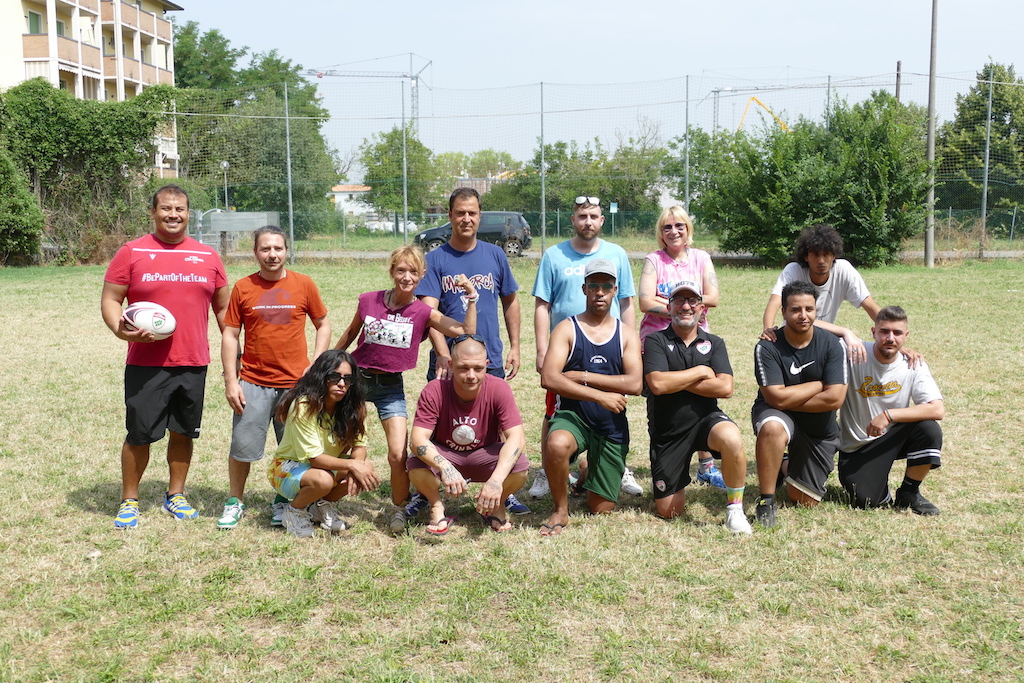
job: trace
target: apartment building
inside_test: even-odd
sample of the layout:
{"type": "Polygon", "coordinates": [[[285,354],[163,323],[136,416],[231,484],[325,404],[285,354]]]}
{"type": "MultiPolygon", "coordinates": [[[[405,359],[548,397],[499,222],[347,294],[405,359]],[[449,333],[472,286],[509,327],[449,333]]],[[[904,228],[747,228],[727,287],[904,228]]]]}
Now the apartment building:
{"type": "MultiPolygon", "coordinates": [[[[148,85],[174,84],[172,27],[165,13],[184,9],[174,3],[160,0],[0,0],[0,91],[39,76],[80,99],[123,101],[141,93],[148,85]]],[[[159,149],[154,164],[160,175],[176,176],[177,154],[173,129],[158,138],[159,149]]]]}

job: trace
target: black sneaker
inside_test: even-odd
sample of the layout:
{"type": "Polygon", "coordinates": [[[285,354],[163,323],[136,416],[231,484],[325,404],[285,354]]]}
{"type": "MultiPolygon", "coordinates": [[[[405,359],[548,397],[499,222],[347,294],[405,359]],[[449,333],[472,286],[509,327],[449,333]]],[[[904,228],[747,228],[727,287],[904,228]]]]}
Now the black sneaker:
{"type": "Polygon", "coordinates": [[[940,510],[933,504],[923,497],[919,492],[912,493],[898,488],[895,498],[895,507],[899,509],[909,509],[917,514],[927,516],[935,516],[940,514],[940,510]]]}
{"type": "Polygon", "coordinates": [[[765,528],[770,528],[774,526],[776,522],[777,505],[773,502],[769,503],[762,498],[758,502],[755,509],[755,521],[765,528]]]}

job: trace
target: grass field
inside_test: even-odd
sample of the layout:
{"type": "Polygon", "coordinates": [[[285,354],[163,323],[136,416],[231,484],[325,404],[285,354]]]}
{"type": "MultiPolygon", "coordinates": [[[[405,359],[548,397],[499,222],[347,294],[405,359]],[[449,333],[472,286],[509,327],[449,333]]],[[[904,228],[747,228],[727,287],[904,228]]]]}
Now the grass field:
{"type": "MultiPolygon", "coordinates": [[[[724,492],[691,487],[689,515],[668,524],[653,517],[651,495],[626,499],[610,517],[589,517],[577,506],[565,535],[542,541],[536,529],[550,511],[550,499],[530,503],[535,511],[502,536],[485,530],[465,496],[452,505],[458,525],[445,539],[428,538],[420,524],[396,539],[385,533],[386,490],[341,504],[354,528],[340,536],[298,540],[269,527],[270,488],[257,464],[247,498],[251,514],[231,533],[215,529],[227,488],[226,454],[231,424],[216,360],[210,368],[204,427],[189,479],[189,497],[203,515],[195,522],[177,522],[158,511],[167,476],[161,441],[142,485],[142,520],[134,533],[115,532],[111,524],[121,490],[118,451],[123,437],[122,370],[126,348],[103,327],[98,308],[102,267],[1,269],[0,345],[6,355],[0,407],[0,496],[5,502],[0,541],[7,579],[0,593],[0,681],[302,681],[313,680],[442,681],[895,680],[906,681],[1021,680],[1024,676],[1024,522],[1022,376],[1024,297],[1021,261],[971,262],[929,270],[908,266],[864,272],[877,301],[904,305],[910,314],[910,346],[925,353],[946,399],[944,466],[926,480],[924,492],[944,513],[938,518],[848,508],[833,474],[825,502],[815,510],[781,509],[779,526],[736,539],[723,529],[724,492]]],[[[722,305],[711,314],[712,328],[728,342],[737,379],[735,397],[722,403],[743,430],[749,463],[746,498],[749,513],[757,493],[748,410],[755,394],[751,356],[774,271],[721,267],[722,305]]],[[[357,293],[388,284],[379,262],[298,266],[319,282],[337,335],[351,317],[357,293]]],[[[533,365],[532,298],[523,295],[523,374],[511,382],[526,421],[531,460],[537,465],[542,392],[533,365]]],[[[634,398],[629,408],[634,438],[629,463],[650,491],[644,401],[634,398]]],[[[376,421],[370,427],[371,459],[386,472],[383,435],[376,421]]],[[[865,314],[845,306],[839,322],[868,335],[865,314]]],[[[517,259],[515,271],[525,293],[531,289],[536,263],[517,259]]],[[[412,398],[422,386],[422,366],[406,378],[412,398]]],[[[234,265],[228,273],[233,281],[253,269],[234,265]]]]}
{"type": "MultiPolygon", "coordinates": [[[[296,254],[330,252],[335,253],[388,252],[402,244],[402,236],[389,234],[357,234],[351,233],[346,236],[338,235],[318,235],[296,243],[296,254]]],[[[945,231],[941,226],[936,230],[935,249],[940,252],[953,252],[959,258],[972,258],[977,256],[979,248],[978,235],[945,231]]],[[[617,234],[612,239],[630,253],[646,254],[657,248],[653,232],[641,232],[630,231],[623,234],[617,234]]],[[[1006,238],[985,240],[985,252],[1024,250],[1024,242],[1019,236],[1012,240],[1006,238]]],[[[720,250],[717,235],[699,232],[699,227],[693,246],[712,252],[720,250]]],[[[903,247],[905,251],[924,251],[924,239],[922,235],[905,241],[903,247]]],[[[532,246],[525,254],[539,257],[542,252],[542,241],[535,228],[532,246]]],[[[571,236],[564,226],[560,236],[552,233],[547,236],[547,247],[571,236]]]]}

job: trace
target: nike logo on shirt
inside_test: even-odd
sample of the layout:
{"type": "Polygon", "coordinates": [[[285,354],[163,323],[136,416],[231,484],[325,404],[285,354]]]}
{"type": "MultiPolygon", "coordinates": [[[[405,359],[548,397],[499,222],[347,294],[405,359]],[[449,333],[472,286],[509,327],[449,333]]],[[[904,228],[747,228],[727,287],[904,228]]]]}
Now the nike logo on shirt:
{"type": "Polygon", "coordinates": [[[795,365],[795,361],[791,362],[790,371],[792,375],[797,375],[805,368],[813,364],[815,361],[811,361],[800,366],[799,367],[795,365]]]}

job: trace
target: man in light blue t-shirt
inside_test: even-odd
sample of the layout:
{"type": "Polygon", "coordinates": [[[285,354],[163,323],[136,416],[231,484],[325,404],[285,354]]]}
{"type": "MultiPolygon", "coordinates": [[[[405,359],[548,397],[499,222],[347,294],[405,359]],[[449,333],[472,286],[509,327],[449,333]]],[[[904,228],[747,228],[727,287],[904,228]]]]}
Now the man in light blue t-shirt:
{"type": "MultiPolygon", "coordinates": [[[[535,298],[535,329],[537,358],[536,362],[537,372],[541,373],[551,331],[562,321],[571,316],[585,312],[586,298],[583,292],[584,272],[587,263],[595,259],[604,259],[616,264],[618,292],[610,313],[635,330],[635,314],[633,299],[636,295],[632,273],[625,249],[599,238],[604,222],[600,199],[592,196],[577,196],[575,200],[571,221],[576,234],[570,239],[547,249],[542,257],[532,293],[535,298]]],[[[529,493],[536,499],[548,494],[549,488],[544,472],[539,470],[529,493]]],[[[628,467],[623,476],[623,492],[639,496],[642,491],[628,467]]],[[[548,419],[554,411],[554,394],[548,391],[542,433],[543,444],[547,433],[548,419]]]]}

